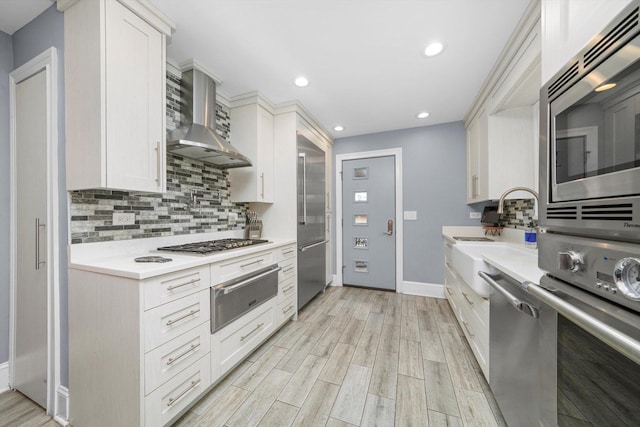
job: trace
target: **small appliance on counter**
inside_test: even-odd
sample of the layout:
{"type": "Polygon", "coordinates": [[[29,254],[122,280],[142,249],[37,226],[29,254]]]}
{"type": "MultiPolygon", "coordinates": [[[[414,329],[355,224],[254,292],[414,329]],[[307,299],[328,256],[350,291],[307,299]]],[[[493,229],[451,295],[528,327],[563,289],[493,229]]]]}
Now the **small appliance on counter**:
{"type": "Polygon", "coordinates": [[[260,239],[262,232],[262,220],[258,218],[258,213],[253,211],[247,211],[247,224],[245,230],[245,234],[247,239],[260,239]]]}

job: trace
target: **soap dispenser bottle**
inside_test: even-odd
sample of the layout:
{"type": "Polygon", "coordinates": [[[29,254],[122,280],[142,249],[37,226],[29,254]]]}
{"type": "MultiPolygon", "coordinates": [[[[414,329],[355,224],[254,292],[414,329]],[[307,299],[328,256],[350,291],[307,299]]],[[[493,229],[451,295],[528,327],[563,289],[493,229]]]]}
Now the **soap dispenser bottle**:
{"type": "Polygon", "coordinates": [[[533,225],[533,223],[529,223],[526,230],[525,231],[525,247],[536,249],[537,247],[537,237],[536,230],[533,225]]]}

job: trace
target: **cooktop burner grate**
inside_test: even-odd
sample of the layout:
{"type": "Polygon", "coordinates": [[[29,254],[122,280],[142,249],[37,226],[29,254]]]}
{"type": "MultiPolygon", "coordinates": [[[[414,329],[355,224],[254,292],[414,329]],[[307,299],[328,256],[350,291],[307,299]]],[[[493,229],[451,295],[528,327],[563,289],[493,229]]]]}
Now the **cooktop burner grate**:
{"type": "Polygon", "coordinates": [[[161,247],[157,249],[161,251],[181,252],[204,255],[216,252],[239,248],[265,243],[268,243],[268,240],[252,239],[229,238],[218,240],[197,242],[180,245],[161,247]]]}

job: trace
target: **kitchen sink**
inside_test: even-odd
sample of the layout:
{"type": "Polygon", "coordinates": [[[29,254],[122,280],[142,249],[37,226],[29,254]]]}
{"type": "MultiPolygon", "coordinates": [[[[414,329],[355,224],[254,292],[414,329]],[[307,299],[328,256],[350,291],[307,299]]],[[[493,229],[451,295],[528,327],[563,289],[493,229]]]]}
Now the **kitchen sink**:
{"type": "Polygon", "coordinates": [[[488,255],[496,256],[513,254],[513,252],[518,250],[504,243],[497,243],[489,245],[485,244],[464,244],[456,243],[452,249],[452,258],[453,266],[458,273],[467,284],[479,295],[484,298],[489,298],[489,286],[476,272],[483,271],[494,274],[497,270],[485,262],[481,256],[488,255]]]}
{"type": "Polygon", "coordinates": [[[465,236],[453,236],[453,239],[457,241],[470,242],[494,242],[494,240],[486,237],[479,237],[471,236],[473,237],[465,236]]]}

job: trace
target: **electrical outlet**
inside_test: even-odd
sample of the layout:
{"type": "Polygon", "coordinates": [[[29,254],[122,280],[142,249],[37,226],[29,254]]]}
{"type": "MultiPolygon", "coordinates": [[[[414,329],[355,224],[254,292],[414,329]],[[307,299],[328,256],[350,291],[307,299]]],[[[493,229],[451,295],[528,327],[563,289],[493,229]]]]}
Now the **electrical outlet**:
{"type": "Polygon", "coordinates": [[[112,221],[113,225],[130,225],[135,224],[135,213],[113,213],[113,217],[112,221]]]}
{"type": "Polygon", "coordinates": [[[481,219],[481,212],[476,212],[472,211],[470,212],[469,213],[469,218],[472,219],[481,219]]]}
{"type": "Polygon", "coordinates": [[[516,214],[516,219],[523,219],[523,212],[519,211],[517,211],[516,214]]]}
{"type": "Polygon", "coordinates": [[[235,212],[229,212],[228,215],[228,220],[231,221],[237,221],[238,217],[237,213],[235,212]]]}

